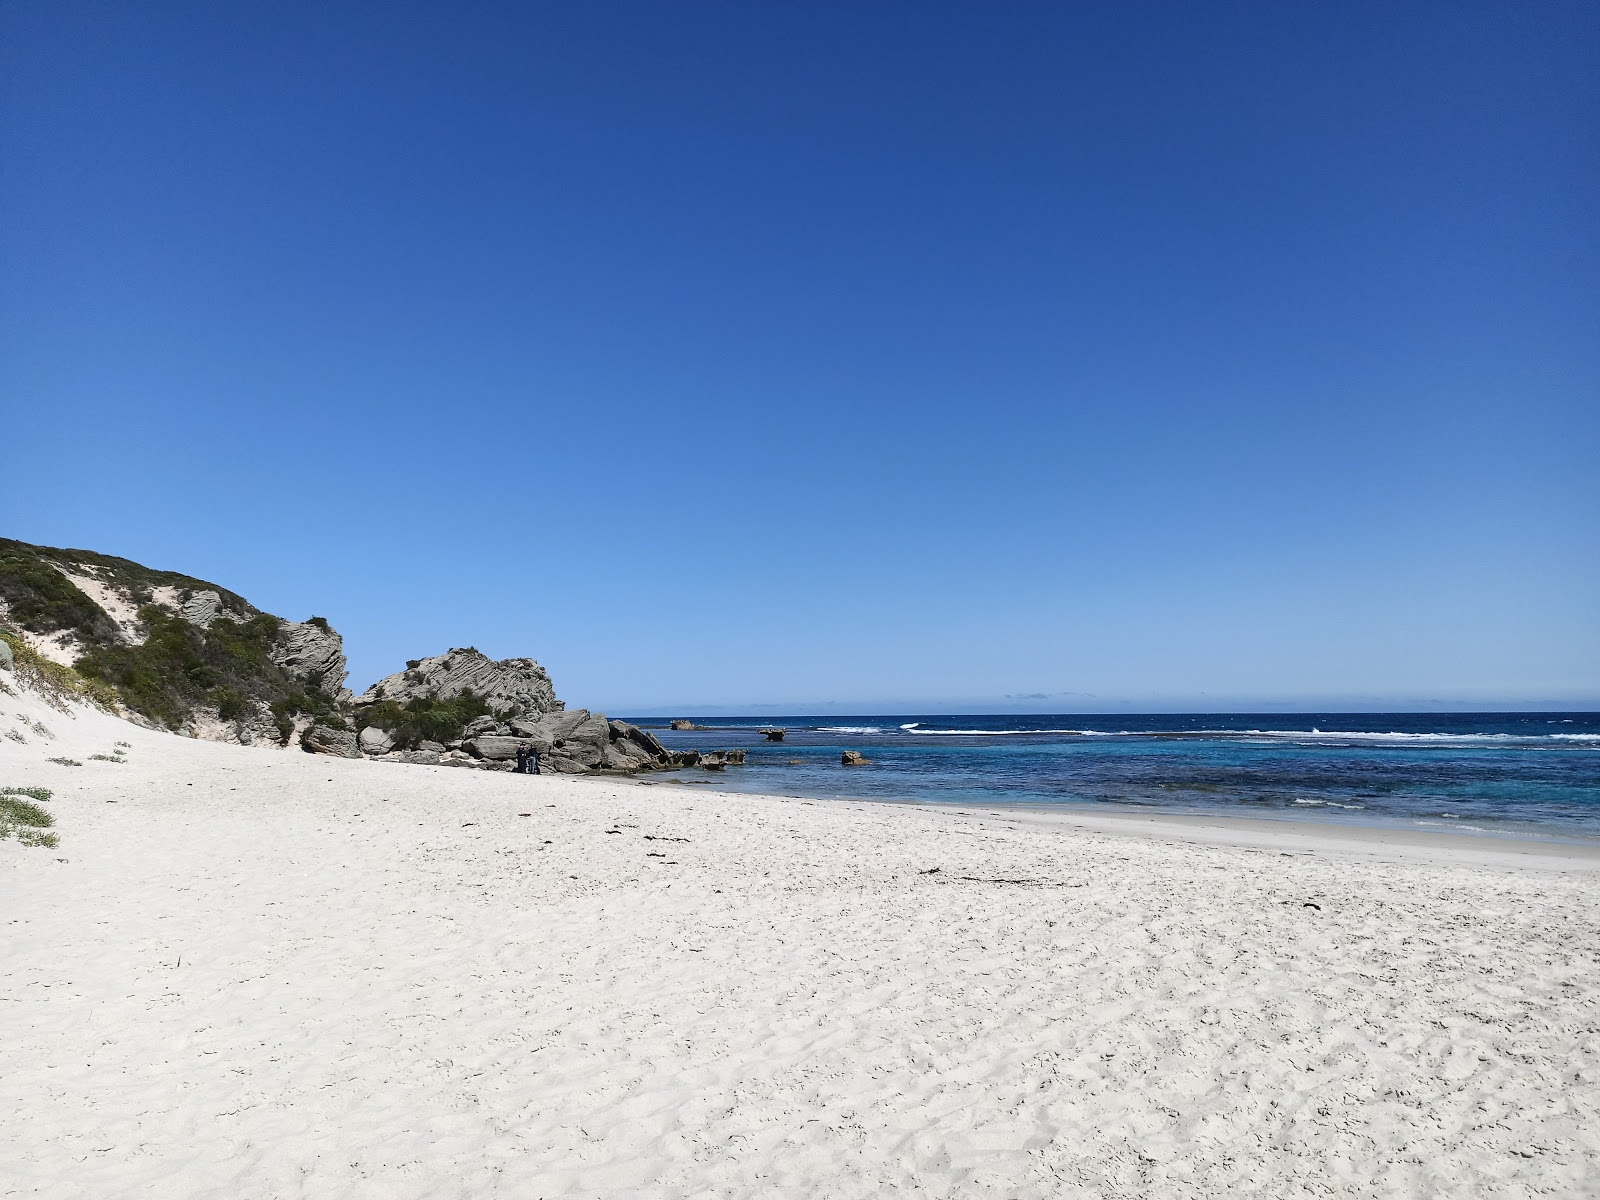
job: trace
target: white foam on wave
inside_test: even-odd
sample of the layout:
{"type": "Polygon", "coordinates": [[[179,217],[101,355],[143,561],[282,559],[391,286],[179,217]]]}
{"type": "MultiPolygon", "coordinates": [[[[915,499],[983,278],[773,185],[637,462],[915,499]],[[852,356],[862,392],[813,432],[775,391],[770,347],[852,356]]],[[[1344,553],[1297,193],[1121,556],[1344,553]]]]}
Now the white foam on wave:
{"type": "Polygon", "coordinates": [[[885,731],[880,727],[866,726],[843,726],[839,727],[818,727],[816,731],[821,732],[831,732],[849,734],[878,734],[885,731]]]}
{"type": "Polygon", "coordinates": [[[1051,735],[1100,736],[1116,736],[1102,731],[1075,729],[1002,729],[998,730],[948,729],[929,729],[921,728],[919,723],[911,723],[900,727],[903,732],[920,735],[943,736],[975,736],[979,737],[1002,736],[1051,735]]]}
{"type": "Polygon", "coordinates": [[[1554,739],[1579,740],[1600,743],[1600,736],[1583,734],[1524,735],[1501,733],[1455,733],[1437,732],[1417,733],[1390,731],[1324,731],[1314,727],[1310,730],[1236,730],[1214,729],[1187,731],[1128,731],[1130,736],[1188,736],[1214,738],[1256,738],[1266,740],[1291,740],[1321,742],[1361,741],[1379,744],[1424,745],[1496,745],[1535,744],[1554,739]]]}
{"type": "MultiPolygon", "coordinates": [[[[1262,741],[1341,742],[1368,742],[1374,744],[1417,745],[1529,745],[1558,740],[1600,746],[1600,733],[1559,733],[1540,735],[1497,733],[1402,732],[1396,731],[1325,731],[1316,727],[1306,730],[1242,729],[1155,730],[1121,730],[1112,732],[1089,729],[958,729],[924,728],[920,722],[909,722],[898,727],[902,732],[924,736],[970,737],[1027,736],[1053,735],[1091,737],[1126,737],[1224,739],[1245,739],[1262,741]]],[[[821,731],[853,733],[883,732],[872,728],[832,727],[821,731]]]]}

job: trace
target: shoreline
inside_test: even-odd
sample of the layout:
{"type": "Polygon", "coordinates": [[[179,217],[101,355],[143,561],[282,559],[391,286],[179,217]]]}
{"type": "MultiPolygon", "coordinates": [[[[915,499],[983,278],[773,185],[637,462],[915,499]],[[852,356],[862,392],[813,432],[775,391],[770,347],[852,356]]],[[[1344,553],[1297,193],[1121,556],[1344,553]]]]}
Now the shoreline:
{"type": "Polygon", "coordinates": [[[1309,816],[1262,817],[1140,809],[1105,805],[1090,809],[1066,805],[1052,806],[1027,802],[997,806],[992,802],[929,801],[913,797],[897,798],[740,791],[733,780],[694,780],[637,776],[625,781],[644,786],[674,786],[726,797],[892,807],[962,816],[980,814],[998,820],[1168,840],[1175,839],[1220,845],[1269,846],[1277,839],[1300,848],[1487,865],[1511,865],[1543,870],[1600,870],[1600,844],[1533,833],[1521,834],[1492,830],[1456,833],[1448,829],[1423,830],[1380,821],[1322,821],[1309,816]]]}

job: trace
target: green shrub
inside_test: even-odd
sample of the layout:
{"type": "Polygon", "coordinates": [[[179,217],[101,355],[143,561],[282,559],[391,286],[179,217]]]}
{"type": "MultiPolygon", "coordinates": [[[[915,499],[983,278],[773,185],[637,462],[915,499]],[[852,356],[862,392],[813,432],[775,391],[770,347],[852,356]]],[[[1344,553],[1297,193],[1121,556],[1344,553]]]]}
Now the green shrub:
{"type": "Polygon", "coordinates": [[[480,716],[490,715],[493,711],[486,701],[468,689],[446,700],[439,699],[435,693],[413,698],[403,704],[393,700],[380,700],[362,709],[357,718],[358,728],[372,726],[386,730],[401,748],[413,748],[422,741],[448,742],[459,738],[467,723],[480,716]]]}
{"type": "Polygon", "coordinates": [[[127,761],[125,758],[119,756],[99,754],[93,754],[89,756],[91,761],[103,761],[117,763],[123,763],[127,761]]]}
{"type": "Polygon", "coordinates": [[[47,788],[33,786],[27,787],[8,787],[0,787],[0,796],[24,796],[41,802],[50,800],[53,793],[47,788]]]}
{"type": "Polygon", "coordinates": [[[0,840],[13,836],[24,845],[54,847],[58,844],[57,836],[46,832],[54,823],[53,817],[45,810],[26,800],[16,799],[11,795],[0,794],[0,840]]]}
{"type": "Polygon", "coordinates": [[[81,761],[65,757],[51,757],[47,761],[60,765],[78,767],[84,765],[81,761]]]}
{"type": "Polygon", "coordinates": [[[220,719],[227,721],[239,720],[250,713],[251,707],[246,697],[235,688],[230,686],[223,686],[214,690],[211,697],[216,706],[220,719]]]}

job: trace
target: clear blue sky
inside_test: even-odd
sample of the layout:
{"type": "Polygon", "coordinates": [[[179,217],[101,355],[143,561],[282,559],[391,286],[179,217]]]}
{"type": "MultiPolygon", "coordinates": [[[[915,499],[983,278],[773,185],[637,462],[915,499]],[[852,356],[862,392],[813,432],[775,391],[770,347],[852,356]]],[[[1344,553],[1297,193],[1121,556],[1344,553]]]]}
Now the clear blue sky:
{"type": "Polygon", "coordinates": [[[778,706],[923,709],[1600,704],[1600,9],[1591,3],[1013,3],[111,4],[13,0],[0,9],[0,484],[7,536],[101,550],[211,578],[288,617],[324,614],[345,634],[357,685],[455,643],[545,661],[568,702],[629,712],[778,706]]]}

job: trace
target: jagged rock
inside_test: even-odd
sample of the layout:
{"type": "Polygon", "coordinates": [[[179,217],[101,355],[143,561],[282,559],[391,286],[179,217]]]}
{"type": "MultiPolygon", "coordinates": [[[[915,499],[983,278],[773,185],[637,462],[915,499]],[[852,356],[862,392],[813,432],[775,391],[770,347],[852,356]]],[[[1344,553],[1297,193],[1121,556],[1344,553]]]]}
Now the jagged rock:
{"type": "Polygon", "coordinates": [[[348,671],[340,635],[320,620],[283,623],[269,655],[273,662],[310,688],[319,689],[342,704],[349,704],[354,697],[344,686],[348,671]]]}
{"type": "Polygon", "coordinates": [[[178,607],[178,615],[185,620],[201,628],[207,628],[219,617],[225,615],[222,597],[215,591],[204,590],[194,592],[178,607]]]}
{"type": "Polygon", "coordinates": [[[359,748],[365,754],[386,754],[393,750],[396,744],[395,738],[389,731],[375,726],[368,726],[361,730],[358,737],[359,748]]]}
{"type": "Polygon", "coordinates": [[[843,751],[841,755],[841,765],[851,766],[854,765],[864,765],[870,762],[861,752],[853,751],[843,751]]]}
{"type": "Polygon", "coordinates": [[[326,726],[312,725],[301,736],[301,744],[307,752],[326,754],[347,758],[360,758],[360,752],[354,731],[333,729],[326,726]]]}
{"type": "Polygon", "coordinates": [[[0,667],[9,670],[14,670],[15,665],[14,654],[10,644],[0,638],[0,667]]]}
{"type": "MultiPolygon", "coordinates": [[[[507,722],[513,743],[529,742],[540,752],[542,768],[565,773],[578,773],[606,766],[606,751],[612,740],[612,725],[603,714],[592,714],[587,709],[547,713],[536,718],[518,717],[507,722]]],[[[633,755],[625,748],[622,753],[633,755]]]]}
{"type": "Polygon", "coordinates": [[[418,743],[418,751],[431,752],[437,755],[446,752],[447,746],[437,742],[424,740],[418,743]]]}
{"type": "Polygon", "coordinates": [[[669,752],[653,734],[639,727],[623,721],[613,719],[609,721],[610,741],[629,756],[663,764],[669,759],[669,752]]]}
{"type": "Polygon", "coordinates": [[[776,742],[782,742],[786,734],[786,730],[781,728],[764,728],[759,731],[765,736],[766,740],[776,742]]]}
{"type": "Polygon", "coordinates": [[[697,728],[692,721],[685,719],[674,719],[669,722],[671,730],[693,730],[697,728]]]}
{"type": "Polygon", "coordinates": [[[405,751],[398,751],[385,756],[385,761],[397,762],[420,765],[438,765],[441,760],[440,754],[434,751],[423,749],[405,751]]]}
{"type": "Polygon", "coordinates": [[[675,768],[692,767],[699,764],[701,756],[697,750],[685,750],[681,751],[670,751],[668,765],[675,768]]]}
{"type": "Polygon", "coordinates": [[[481,716],[468,722],[463,730],[463,738],[471,738],[483,734],[494,733],[500,724],[493,716],[481,716]]]}
{"type": "Polygon", "coordinates": [[[639,770],[647,765],[650,761],[629,754],[617,743],[609,743],[602,750],[602,768],[608,770],[631,772],[639,770]]]}
{"type": "Polygon", "coordinates": [[[469,689],[501,715],[522,715],[558,712],[563,708],[543,667],[532,659],[522,658],[493,661],[475,649],[454,648],[446,654],[421,660],[415,666],[384,678],[360,696],[355,703],[364,705],[387,699],[403,703],[413,698],[432,694],[447,700],[469,689]]]}
{"type": "Polygon", "coordinates": [[[464,747],[473,757],[492,761],[507,761],[515,759],[518,747],[528,740],[523,738],[486,734],[464,741],[464,747]]]}

